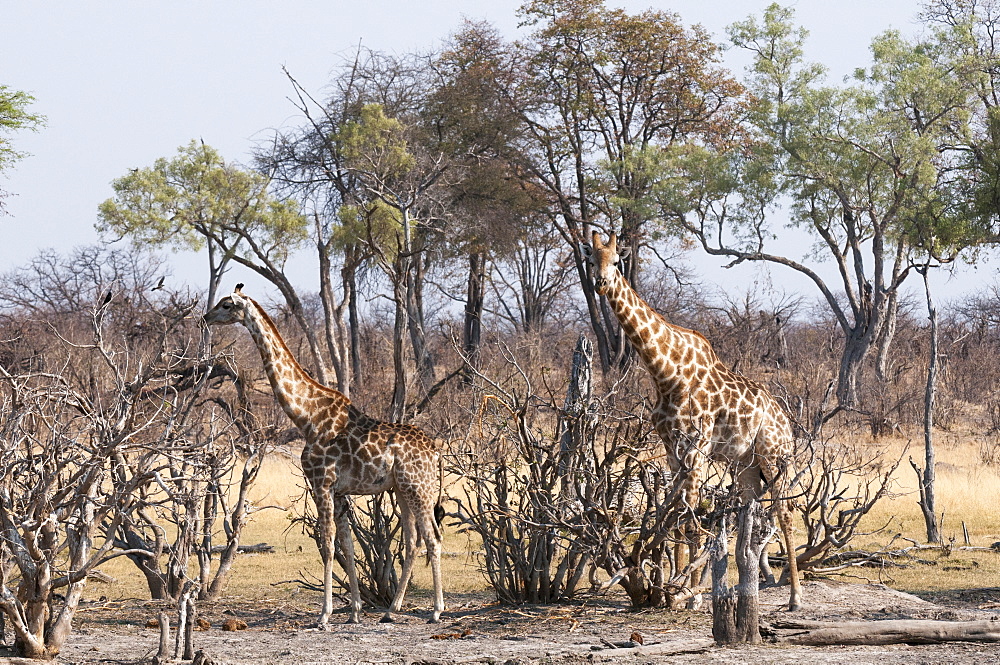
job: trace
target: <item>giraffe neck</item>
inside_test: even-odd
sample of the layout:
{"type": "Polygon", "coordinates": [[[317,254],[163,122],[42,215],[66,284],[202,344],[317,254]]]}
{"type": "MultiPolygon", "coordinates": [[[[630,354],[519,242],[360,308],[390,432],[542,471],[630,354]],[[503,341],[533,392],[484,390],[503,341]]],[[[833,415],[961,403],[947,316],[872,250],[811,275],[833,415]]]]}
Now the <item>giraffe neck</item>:
{"type": "Polygon", "coordinates": [[[342,393],[317,382],[305,371],[288,348],[271,319],[255,301],[248,299],[250,304],[244,323],[259,351],[267,377],[279,404],[288,416],[307,438],[331,417],[338,418],[340,412],[346,413],[349,401],[342,393]]]}
{"type": "Polygon", "coordinates": [[[624,332],[662,392],[675,387],[693,377],[698,366],[713,366],[717,359],[707,340],[698,333],[667,322],[664,317],[650,307],[635,291],[619,271],[615,271],[615,276],[606,294],[607,299],[624,332]]]}

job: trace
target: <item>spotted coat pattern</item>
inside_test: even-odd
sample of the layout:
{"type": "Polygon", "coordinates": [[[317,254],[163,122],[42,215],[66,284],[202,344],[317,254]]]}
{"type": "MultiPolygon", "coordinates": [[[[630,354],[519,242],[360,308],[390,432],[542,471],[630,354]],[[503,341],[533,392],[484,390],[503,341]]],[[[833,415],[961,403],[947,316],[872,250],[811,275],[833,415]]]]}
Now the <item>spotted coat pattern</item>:
{"type": "Polygon", "coordinates": [[[444,607],[440,568],[441,534],[436,517],[440,492],[439,452],[434,442],[421,430],[410,425],[381,422],[364,414],[343,394],[312,379],[295,359],[270,318],[257,302],[243,294],[239,284],[233,294],[224,298],[203,317],[208,325],[244,324],[258,348],[266,374],[278,403],[306,439],[300,462],[316,505],[324,573],[324,601],[318,625],[325,628],[332,612],[332,569],[334,557],[334,536],[345,557],[351,596],[350,624],[360,622],[361,604],[355,564],[354,547],[349,521],[349,495],[377,494],[394,489],[399,507],[404,543],[404,561],[397,592],[382,621],[391,621],[391,614],[400,610],[412,571],[417,547],[423,542],[432,571],[435,590],[433,622],[438,622],[444,607]]]}
{"type": "MultiPolygon", "coordinates": [[[[593,269],[595,290],[606,297],[620,324],[653,379],[656,392],[656,403],[651,416],[653,427],[665,443],[671,468],[680,483],[676,496],[688,506],[697,507],[699,503],[698,489],[703,481],[707,462],[711,460],[731,465],[745,497],[761,498],[765,484],[775,500],[778,519],[788,552],[794,552],[786,484],[792,474],[791,464],[794,442],[790,421],[784,411],[765,387],[729,369],[717,356],[708,340],[698,332],[671,324],[643,300],[628,283],[617,267],[619,260],[616,235],[612,233],[607,244],[596,231],[587,250],[593,269]]],[[[791,585],[789,608],[796,609],[800,604],[801,594],[795,557],[791,557],[788,575],[791,585]]]]}

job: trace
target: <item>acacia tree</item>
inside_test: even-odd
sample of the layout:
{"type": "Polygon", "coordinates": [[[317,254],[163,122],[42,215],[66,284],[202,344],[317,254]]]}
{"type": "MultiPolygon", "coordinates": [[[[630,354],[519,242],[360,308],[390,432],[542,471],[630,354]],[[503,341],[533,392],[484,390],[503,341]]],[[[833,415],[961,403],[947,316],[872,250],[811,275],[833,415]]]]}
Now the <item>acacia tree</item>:
{"type": "Polygon", "coordinates": [[[435,190],[451,164],[442,153],[433,155],[425,151],[411,152],[407,138],[408,127],[397,119],[387,116],[383,107],[377,104],[365,104],[356,120],[350,120],[338,129],[335,139],[344,156],[347,167],[356,173],[360,182],[360,204],[356,211],[365,221],[367,240],[377,262],[392,284],[394,309],[393,339],[394,387],[388,418],[394,422],[405,418],[408,383],[404,350],[404,341],[408,335],[425,392],[434,384],[434,360],[427,343],[423,299],[423,287],[429,262],[427,242],[434,229],[435,190]]]}
{"type": "Polygon", "coordinates": [[[885,377],[902,285],[923,252],[914,234],[960,237],[940,216],[924,213],[941,208],[953,191],[951,132],[968,121],[965,91],[954,80],[942,49],[926,43],[910,43],[892,31],[873,41],[873,67],[856,72],[854,84],[839,87],[823,85],[824,68],[803,63],[804,30],[792,27],[792,11],[775,5],[770,6],[759,23],[754,17],[729,27],[732,42],[755,56],[747,84],[755,99],[748,118],[757,140],[745,150],[721,153],[700,147],[686,147],[661,154],[658,197],[665,217],[675,221],[710,254],[732,258],[734,264],[746,261],[766,261],[801,272],[817,287],[840,327],[844,340],[836,390],[838,404],[826,418],[843,409],[862,409],[860,395],[863,368],[875,349],[877,378],[885,377]],[[791,257],[773,252],[772,206],[785,200],[791,226],[806,230],[817,242],[809,257],[791,257]],[[820,275],[813,260],[833,260],[837,273],[836,286],[820,275]]]}
{"type": "MultiPolygon", "coordinates": [[[[0,174],[7,170],[18,160],[24,157],[23,153],[14,148],[11,140],[7,135],[20,130],[38,131],[45,123],[45,117],[39,114],[29,112],[28,107],[35,101],[34,97],[25,92],[13,89],[5,85],[0,85],[0,174]]],[[[4,200],[7,194],[0,188],[0,212],[4,212],[4,200]]]]}
{"type": "MultiPolygon", "coordinates": [[[[612,313],[599,301],[588,275],[589,266],[578,245],[588,237],[590,227],[617,228],[634,257],[653,232],[646,204],[654,182],[644,167],[650,147],[695,142],[713,144],[731,141],[742,88],[719,65],[719,49],[701,28],[685,29],[674,14],[649,10],[636,14],[607,9],[602,0],[535,0],[525,3],[520,10],[526,24],[536,28],[529,39],[509,45],[504,51],[484,55],[497,61],[490,69],[495,75],[493,87],[506,108],[519,119],[518,153],[510,155],[515,171],[547,195],[549,219],[571,249],[604,370],[625,358],[627,344],[612,313]]],[[[638,264],[633,260],[622,265],[626,277],[640,288],[638,264]]]]}
{"type": "MultiPolygon", "coordinates": [[[[299,109],[308,121],[303,128],[276,136],[272,147],[258,152],[258,162],[274,175],[284,189],[306,198],[316,221],[314,237],[320,254],[321,284],[331,284],[328,275],[335,254],[342,257],[343,300],[339,306],[333,304],[332,289],[321,288],[328,329],[349,330],[352,372],[358,370],[357,273],[367,265],[378,266],[393,288],[395,389],[387,417],[396,421],[405,415],[408,375],[405,352],[408,338],[423,389],[427,392],[435,382],[434,356],[428,344],[424,298],[425,281],[435,255],[428,241],[439,233],[445,214],[443,177],[454,164],[438,141],[432,140],[424,119],[432,69],[426,56],[410,55],[399,58],[361,49],[333,81],[334,93],[323,103],[318,102],[293,80],[299,109]],[[341,324],[344,308],[349,312],[349,325],[341,324]]],[[[340,340],[340,358],[348,355],[340,340]]]]}
{"type": "Polygon", "coordinates": [[[129,237],[133,242],[179,249],[199,250],[207,247],[209,267],[207,307],[211,307],[217,299],[220,280],[233,261],[249,268],[277,287],[307,338],[317,379],[326,382],[327,367],[318,338],[310,325],[301,298],[283,271],[284,262],[306,237],[307,223],[294,202],[277,200],[268,193],[269,179],[262,175],[226,162],[217,151],[201,142],[194,141],[180,148],[173,159],[160,158],[150,167],[135,170],[111,183],[116,196],[100,204],[97,230],[106,237],[129,237]]]}

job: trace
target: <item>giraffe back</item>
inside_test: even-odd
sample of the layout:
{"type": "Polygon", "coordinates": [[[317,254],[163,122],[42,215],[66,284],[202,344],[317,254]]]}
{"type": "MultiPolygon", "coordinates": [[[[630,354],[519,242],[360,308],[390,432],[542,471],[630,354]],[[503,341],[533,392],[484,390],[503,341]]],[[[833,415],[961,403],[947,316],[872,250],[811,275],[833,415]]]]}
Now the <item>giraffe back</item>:
{"type": "Polygon", "coordinates": [[[436,502],[439,477],[438,461],[439,453],[435,442],[420,429],[411,425],[383,422],[366,415],[351,404],[347,410],[348,417],[346,425],[333,437],[308,439],[301,458],[303,470],[307,475],[319,473],[328,475],[330,491],[340,494],[375,494],[392,489],[410,496],[433,494],[436,502]]]}

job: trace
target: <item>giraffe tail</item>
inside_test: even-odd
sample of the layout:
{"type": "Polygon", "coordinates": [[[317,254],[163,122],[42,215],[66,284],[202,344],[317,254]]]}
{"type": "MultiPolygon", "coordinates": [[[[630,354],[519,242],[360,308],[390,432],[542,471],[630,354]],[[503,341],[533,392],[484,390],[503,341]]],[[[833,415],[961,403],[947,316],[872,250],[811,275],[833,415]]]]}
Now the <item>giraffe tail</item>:
{"type": "MultiPolygon", "coordinates": [[[[442,535],[441,526],[445,513],[441,503],[437,503],[434,507],[433,512],[434,518],[431,524],[433,531],[433,536],[439,545],[442,541],[442,535]]],[[[430,564],[432,556],[432,549],[430,541],[427,540],[427,536],[423,533],[421,529],[418,529],[415,545],[415,548],[419,548],[423,543],[426,547],[426,564],[430,564]]]]}
{"type": "Polygon", "coordinates": [[[445,511],[441,503],[437,503],[434,508],[434,523],[433,525],[435,538],[440,542],[443,538],[441,528],[442,523],[445,515],[445,511]]]}

